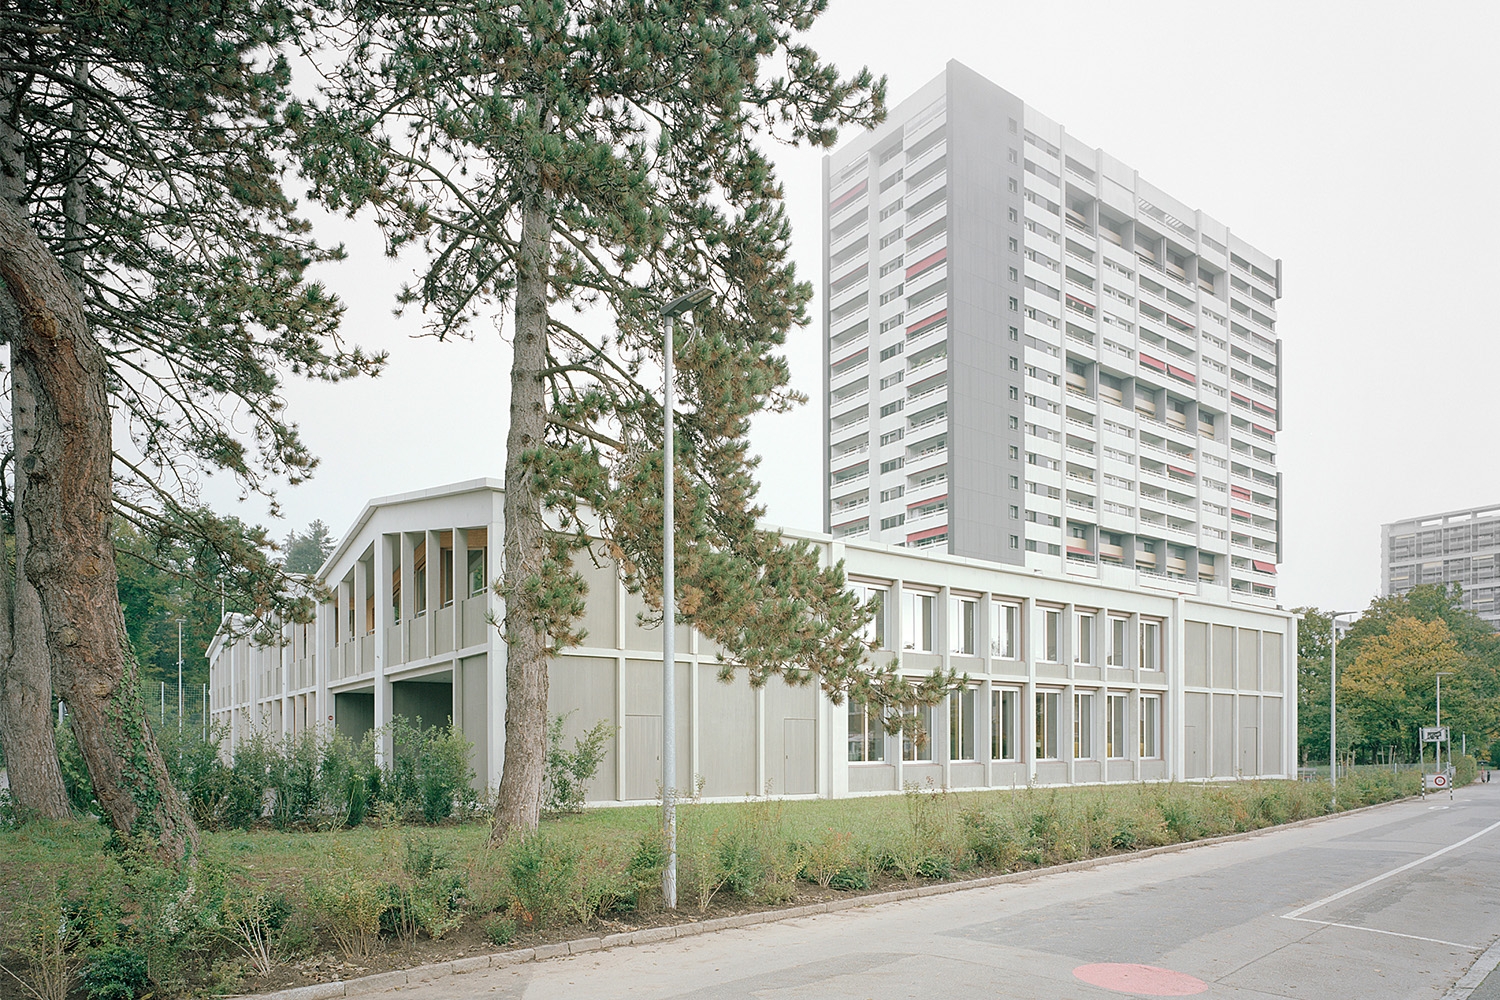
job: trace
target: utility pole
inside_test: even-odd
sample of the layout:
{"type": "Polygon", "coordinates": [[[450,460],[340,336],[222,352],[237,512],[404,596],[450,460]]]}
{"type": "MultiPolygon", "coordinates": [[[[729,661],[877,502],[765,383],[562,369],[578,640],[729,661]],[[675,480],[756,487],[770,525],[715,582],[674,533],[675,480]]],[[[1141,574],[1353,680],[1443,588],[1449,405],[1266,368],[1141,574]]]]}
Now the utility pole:
{"type": "Polygon", "coordinates": [[[176,621],[178,628],[178,650],[177,665],[178,687],[178,726],[180,734],[183,728],[184,700],[183,675],[183,626],[185,619],[178,617],[176,621]]]}

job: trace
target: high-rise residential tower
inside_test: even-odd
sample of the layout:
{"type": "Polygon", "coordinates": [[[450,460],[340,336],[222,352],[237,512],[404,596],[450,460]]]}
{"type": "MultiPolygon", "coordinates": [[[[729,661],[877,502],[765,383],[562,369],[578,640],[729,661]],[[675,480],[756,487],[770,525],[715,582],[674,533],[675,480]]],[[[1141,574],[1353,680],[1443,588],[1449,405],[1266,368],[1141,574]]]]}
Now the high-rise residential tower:
{"type": "Polygon", "coordinates": [[[1382,596],[1402,596],[1421,584],[1458,584],[1462,589],[1462,607],[1475,613],[1493,627],[1500,629],[1500,551],[1500,506],[1493,505],[1405,519],[1382,526],[1382,596]]]}
{"type": "Polygon", "coordinates": [[[1276,303],[1282,286],[1280,262],[1242,241],[1224,224],[1189,208],[962,64],[950,62],[943,73],[893,110],[885,123],[824,159],[824,268],[826,352],[825,529],[835,536],[919,547],[1125,586],[1143,585],[1263,605],[1275,603],[1281,508],[1275,446],[1281,411],[1276,303]]]}

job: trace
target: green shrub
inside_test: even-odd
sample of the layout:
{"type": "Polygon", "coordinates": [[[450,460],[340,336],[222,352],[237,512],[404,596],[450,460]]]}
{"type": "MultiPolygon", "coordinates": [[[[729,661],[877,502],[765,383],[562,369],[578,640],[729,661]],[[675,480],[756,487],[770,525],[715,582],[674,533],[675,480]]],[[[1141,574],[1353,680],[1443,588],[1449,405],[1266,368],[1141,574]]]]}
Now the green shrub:
{"type": "Polygon", "coordinates": [[[486,939],[498,946],[504,946],[509,944],[515,939],[516,931],[515,921],[507,917],[495,916],[485,922],[483,929],[486,939]]]}
{"type": "Polygon", "coordinates": [[[512,913],[520,924],[536,928],[544,927],[554,916],[568,910],[578,866],[578,853],[574,845],[541,833],[533,833],[512,839],[507,846],[507,866],[512,897],[511,904],[512,913]]]}
{"type": "Polygon", "coordinates": [[[137,1000],[147,994],[150,988],[147,957],[144,953],[130,947],[116,944],[107,946],[93,953],[81,971],[80,984],[83,993],[92,1000],[137,1000]]]}
{"type": "Polygon", "coordinates": [[[381,919],[389,904],[386,883],[374,877],[347,844],[336,843],[321,878],[310,879],[307,885],[308,904],[316,925],[330,935],[341,952],[348,958],[364,958],[374,953],[381,929],[381,919]]]}
{"type": "Polygon", "coordinates": [[[291,912],[291,907],[285,895],[278,891],[269,891],[250,886],[234,884],[225,892],[219,915],[226,936],[250,964],[254,972],[262,976],[269,975],[277,963],[274,938],[286,922],[291,912]]]}
{"type": "Polygon", "coordinates": [[[453,815],[455,804],[466,814],[477,799],[472,787],[474,772],[470,764],[472,746],[455,726],[422,726],[420,718],[413,724],[398,716],[390,725],[394,751],[390,765],[381,775],[384,798],[395,806],[397,813],[405,817],[420,815],[425,822],[436,823],[453,815]]]}
{"type": "Polygon", "coordinates": [[[824,889],[829,888],[834,878],[841,872],[849,868],[854,856],[852,833],[827,828],[804,848],[806,858],[801,875],[824,889]]]}
{"type": "Polygon", "coordinates": [[[1474,781],[1478,775],[1478,766],[1474,757],[1469,755],[1459,756],[1455,763],[1455,774],[1454,783],[1456,787],[1466,785],[1474,781]]]}
{"type": "Polygon", "coordinates": [[[632,893],[631,900],[636,910],[649,910],[662,901],[661,887],[663,872],[668,861],[665,834],[659,827],[652,827],[643,832],[636,842],[635,850],[626,867],[626,873],[630,880],[632,893]]]}
{"type": "Polygon", "coordinates": [[[581,812],[585,802],[587,786],[597,773],[617,728],[605,720],[600,720],[589,730],[575,738],[572,751],[565,749],[563,744],[566,715],[558,714],[548,726],[548,752],[545,766],[543,792],[543,811],[556,814],[581,812]]]}
{"type": "Polygon", "coordinates": [[[964,812],[961,816],[967,850],[977,863],[985,867],[1003,872],[1012,870],[1021,857],[1023,840],[1008,814],[971,809],[964,812]]]}

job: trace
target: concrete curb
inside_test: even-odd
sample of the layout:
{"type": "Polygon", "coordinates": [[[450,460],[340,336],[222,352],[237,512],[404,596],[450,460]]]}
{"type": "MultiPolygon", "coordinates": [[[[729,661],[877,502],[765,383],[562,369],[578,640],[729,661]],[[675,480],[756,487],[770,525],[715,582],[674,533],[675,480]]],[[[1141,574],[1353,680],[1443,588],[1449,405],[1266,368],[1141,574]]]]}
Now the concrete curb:
{"type": "Polygon", "coordinates": [[[609,949],[646,944],[862,907],[1032,880],[1057,873],[1085,870],[1201,847],[1245,840],[1272,832],[1310,825],[1419,799],[1413,796],[1349,810],[1225,836],[1154,847],[1128,853],[1101,856],[1044,868],[836,899],[824,902],[643,929],[604,936],[594,936],[376,974],[352,979],[245,996],[260,1000],[331,1000],[380,992],[450,976],[609,949]]]}

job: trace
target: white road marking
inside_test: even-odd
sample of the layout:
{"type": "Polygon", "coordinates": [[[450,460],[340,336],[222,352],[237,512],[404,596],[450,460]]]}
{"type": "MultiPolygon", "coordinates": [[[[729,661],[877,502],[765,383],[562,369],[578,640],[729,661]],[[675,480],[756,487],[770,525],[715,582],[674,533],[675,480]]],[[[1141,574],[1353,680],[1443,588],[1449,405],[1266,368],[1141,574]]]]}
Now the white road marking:
{"type": "Polygon", "coordinates": [[[1486,946],[1466,944],[1362,926],[1339,923],[1289,915],[1282,918],[1300,922],[1304,922],[1322,926],[1362,931],[1444,945],[1472,951],[1481,951],[1486,946]]]}
{"type": "Polygon", "coordinates": [[[1283,916],[1288,919],[1295,919],[1308,912],[1416,867],[1465,845],[1488,833],[1500,828],[1500,822],[1497,822],[1462,840],[1355,885],[1308,904],[1283,916]]]}

